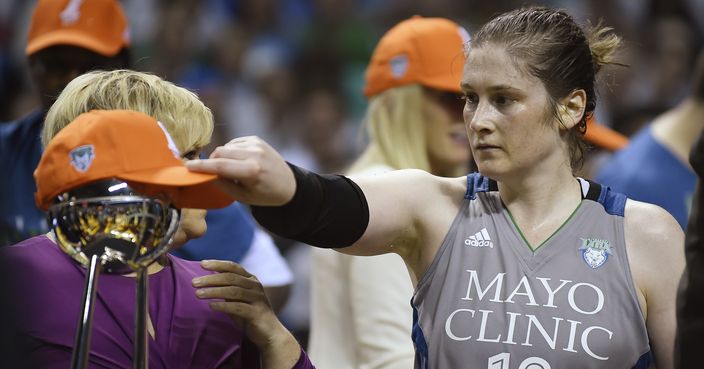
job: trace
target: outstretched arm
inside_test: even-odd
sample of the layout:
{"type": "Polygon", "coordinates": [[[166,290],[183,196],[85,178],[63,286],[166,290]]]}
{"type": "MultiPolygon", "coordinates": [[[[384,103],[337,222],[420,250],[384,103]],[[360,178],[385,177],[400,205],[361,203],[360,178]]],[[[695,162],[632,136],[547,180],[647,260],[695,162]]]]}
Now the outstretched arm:
{"type": "Polygon", "coordinates": [[[212,309],[230,315],[243,330],[248,338],[257,346],[261,356],[263,369],[295,369],[314,368],[296,340],[277,318],[267,299],[262,286],[256,278],[234,262],[226,261],[207,260],[200,263],[204,269],[217,273],[195,278],[192,285],[197,288],[196,292],[197,298],[212,300],[208,303],[212,309]]]}
{"type": "MultiPolygon", "coordinates": [[[[346,247],[338,251],[358,255],[372,255],[394,252],[401,254],[405,260],[433,257],[435,250],[419,250],[418,245],[439,245],[454,216],[466,187],[464,179],[442,179],[418,170],[404,170],[356,180],[339,177],[323,177],[302,170],[297,176],[279,154],[265,142],[255,137],[236,138],[226,145],[216,149],[209,159],[188,161],[186,165],[192,170],[213,173],[221,177],[220,183],[226,191],[242,202],[257,206],[277,207],[264,212],[277,214],[263,225],[269,229],[280,227],[301,234],[279,234],[286,237],[323,247],[346,247]],[[342,228],[354,229],[359,233],[351,234],[342,228]],[[345,212],[354,212],[355,216],[348,216],[345,212]],[[365,210],[368,215],[368,222],[364,219],[365,210]],[[353,226],[347,222],[361,222],[353,226]],[[287,225],[288,222],[296,222],[294,226],[287,225]]],[[[261,214],[257,219],[263,223],[261,214]]]]}

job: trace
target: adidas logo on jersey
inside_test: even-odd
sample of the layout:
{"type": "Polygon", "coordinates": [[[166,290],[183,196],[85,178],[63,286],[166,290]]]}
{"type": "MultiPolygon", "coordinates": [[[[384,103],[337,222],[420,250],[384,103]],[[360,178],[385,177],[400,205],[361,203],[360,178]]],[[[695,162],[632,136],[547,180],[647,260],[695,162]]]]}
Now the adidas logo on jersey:
{"type": "Polygon", "coordinates": [[[493,248],[494,246],[488,233],[485,227],[480,231],[473,235],[468,237],[465,241],[465,245],[469,246],[478,247],[488,247],[493,248]]]}

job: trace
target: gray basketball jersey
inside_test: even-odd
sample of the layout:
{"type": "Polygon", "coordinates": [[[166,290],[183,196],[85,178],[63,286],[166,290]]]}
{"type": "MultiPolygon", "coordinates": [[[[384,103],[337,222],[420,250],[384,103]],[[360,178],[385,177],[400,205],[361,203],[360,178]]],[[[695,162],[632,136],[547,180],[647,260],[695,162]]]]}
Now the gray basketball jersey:
{"type": "Polygon", "coordinates": [[[467,176],[468,187],[464,202],[429,269],[419,282],[412,303],[414,310],[413,340],[416,347],[416,368],[449,369],[610,369],[647,368],[652,359],[645,323],[639,305],[626,254],[623,218],[626,197],[598,184],[582,180],[583,201],[563,226],[533,252],[528,245],[500,199],[496,183],[477,174],[467,176]]]}

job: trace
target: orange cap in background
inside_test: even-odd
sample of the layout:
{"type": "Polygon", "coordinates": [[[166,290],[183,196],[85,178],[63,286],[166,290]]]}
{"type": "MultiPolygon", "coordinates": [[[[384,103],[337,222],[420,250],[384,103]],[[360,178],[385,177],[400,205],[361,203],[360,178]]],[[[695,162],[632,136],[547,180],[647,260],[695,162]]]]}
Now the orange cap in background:
{"type": "Polygon", "coordinates": [[[127,19],[123,10],[117,0],[39,0],[34,10],[29,30],[26,54],[30,55],[48,47],[58,45],[69,45],[84,48],[108,57],[116,55],[121,49],[129,45],[129,31],[127,19]]]}
{"type": "Polygon", "coordinates": [[[616,151],[622,149],[628,144],[629,140],[628,138],[620,133],[615,131],[608,127],[597,122],[591,115],[587,120],[587,128],[584,135],[584,139],[598,147],[612,151],[616,151]]]}
{"type": "Polygon", "coordinates": [[[173,141],[161,124],[146,114],[124,110],[94,110],[79,116],[53,138],[46,147],[34,175],[37,187],[35,198],[38,206],[46,211],[58,196],[65,192],[99,180],[114,178],[125,180],[134,190],[149,196],[165,193],[176,207],[208,209],[225,207],[235,200],[221,191],[212,183],[218,176],[210,174],[191,172],[185,166],[173,141]]]}
{"type": "Polygon", "coordinates": [[[370,97],[391,88],[414,83],[418,83],[431,88],[454,92],[461,92],[460,85],[465,58],[464,51],[465,44],[469,41],[469,35],[465,29],[450,20],[442,18],[424,18],[417,15],[407,20],[401,22],[389,30],[380,40],[373,53],[365,75],[365,82],[364,95],[370,97]]]}

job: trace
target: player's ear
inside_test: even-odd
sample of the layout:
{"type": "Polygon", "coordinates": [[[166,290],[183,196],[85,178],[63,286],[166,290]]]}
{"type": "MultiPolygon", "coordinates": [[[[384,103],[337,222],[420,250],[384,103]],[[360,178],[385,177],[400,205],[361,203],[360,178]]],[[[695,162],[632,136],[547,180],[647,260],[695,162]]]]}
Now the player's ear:
{"type": "Polygon", "coordinates": [[[581,121],[584,114],[587,100],[586,92],[582,89],[578,89],[571,92],[563,98],[559,100],[558,112],[562,123],[562,129],[569,130],[581,121]]]}

